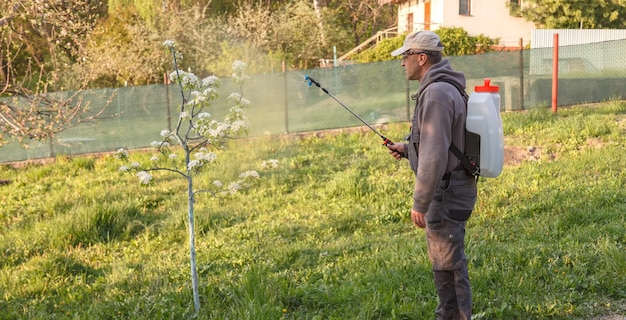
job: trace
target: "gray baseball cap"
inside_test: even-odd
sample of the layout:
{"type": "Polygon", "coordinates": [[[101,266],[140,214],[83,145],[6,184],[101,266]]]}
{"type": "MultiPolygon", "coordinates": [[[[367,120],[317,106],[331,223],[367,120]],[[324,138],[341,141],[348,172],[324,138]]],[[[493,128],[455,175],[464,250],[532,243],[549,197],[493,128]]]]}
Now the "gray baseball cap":
{"type": "Polygon", "coordinates": [[[431,31],[425,30],[421,30],[412,33],[406,36],[403,46],[395,50],[391,54],[392,56],[396,56],[400,55],[405,52],[411,50],[420,50],[429,51],[442,52],[444,48],[440,40],[439,36],[435,33],[431,31]]]}

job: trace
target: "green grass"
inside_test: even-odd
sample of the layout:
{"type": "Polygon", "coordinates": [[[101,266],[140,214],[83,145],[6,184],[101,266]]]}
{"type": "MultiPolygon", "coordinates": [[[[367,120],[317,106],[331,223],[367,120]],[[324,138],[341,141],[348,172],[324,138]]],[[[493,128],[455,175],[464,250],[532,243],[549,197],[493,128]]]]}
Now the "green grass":
{"type": "MultiPolygon", "coordinates": [[[[278,159],[281,167],[263,174],[261,182],[232,197],[219,199],[200,194],[196,204],[197,261],[200,282],[201,312],[194,317],[189,264],[185,181],[169,173],[155,173],[156,183],[143,187],[134,176],[121,173],[113,156],[57,158],[54,165],[29,165],[19,169],[1,165],[0,179],[13,181],[0,187],[0,319],[384,319],[433,319],[436,297],[422,231],[413,227],[409,218],[413,178],[407,163],[392,160],[375,134],[346,132],[305,137],[279,136],[238,141],[219,156],[220,165],[195,180],[199,188],[217,178],[226,180],[269,159],[278,159]]],[[[503,114],[507,144],[523,150],[531,145],[541,150],[540,158],[505,168],[500,178],[480,180],[478,204],[468,223],[467,247],[474,297],[475,319],[591,319],[599,315],[626,314],[626,158],[622,155],[626,141],[626,103],[614,101],[600,105],[559,109],[557,116],[545,109],[503,114]]],[[[398,140],[406,134],[409,124],[393,124],[382,133],[398,140]]],[[[131,153],[133,161],[149,162],[150,153],[131,153]]]]}

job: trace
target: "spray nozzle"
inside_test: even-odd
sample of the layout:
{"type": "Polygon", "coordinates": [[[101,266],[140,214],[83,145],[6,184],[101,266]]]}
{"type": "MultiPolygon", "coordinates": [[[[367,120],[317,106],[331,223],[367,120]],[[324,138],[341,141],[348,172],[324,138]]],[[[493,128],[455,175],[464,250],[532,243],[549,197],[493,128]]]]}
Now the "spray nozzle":
{"type": "Polygon", "coordinates": [[[310,85],[315,84],[316,86],[321,88],[321,85],[316,81],[312,78],[307,75],[305,77],[305,81],[307,81],[309,86],[312,86],[310,85]]]}

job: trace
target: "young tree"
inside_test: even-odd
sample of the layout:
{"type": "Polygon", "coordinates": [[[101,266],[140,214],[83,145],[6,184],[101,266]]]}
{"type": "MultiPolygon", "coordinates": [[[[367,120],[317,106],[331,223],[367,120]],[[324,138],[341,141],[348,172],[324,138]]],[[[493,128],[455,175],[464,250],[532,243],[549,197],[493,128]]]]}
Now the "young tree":
{"type": "Polygon", "coordinates": [[[567,29],[618,29],[623,28],[626,23],[626,0],[589,0],[585,1],[573,0],[527,0],[522,3],[520,14],[526,19],[544,28],[567,29]]]}
{"type": "MultiPolygon", "coordinates": [[[[135,172],[141,184],[150,184],[152,179],[151,171],[165,171],[175,173],[187,181],[188,223],[191,276],[194,306],[197,314],[200,308],[196,262],[194,219],[194,210],[197,193],[208,193],[216,197],[226,196],[234,193],[259,178],[258,172],[251,170],[243,172],[236,181],[227,184],[215,179],[211,185],[198,190],[194,184],[194,177],[204,171],[216,162],[218,152],[224,148],[225,139],[247,134],[250,123],[244,114],[244,109],[251,103],[239,93],[233,93],[227,98],[231,106],[224,121],[215,121],[207,110],[219,96],[217,89],[220,83],[219,78],[213,75],[200,80],[195,74],[178,69],[178,61],[183,57],[176,49],[173,41],[168,40],[164,43],[173,55],[174,70],[169,77],[180,89],[182,99],[179,118],[174,132],[164,129],[161,133],[161,140],[151,143],[157,151],[150,164],[133,163],[120,167],[121,172],[135,172]],[[182,160],[171,147],[173,144],[178,145],[183,153],[182,160]]],[[[235,61],[232,66],[234,79],[242,92],[247,65],[240,61],[235,61]]],[[[119,149],[116,158],[129,162],[129,155],[126,149],[119,149]]],[[[277,160],[270,160],[261,164],[261,168],[272,168],[277,166],[277,160]]]]}

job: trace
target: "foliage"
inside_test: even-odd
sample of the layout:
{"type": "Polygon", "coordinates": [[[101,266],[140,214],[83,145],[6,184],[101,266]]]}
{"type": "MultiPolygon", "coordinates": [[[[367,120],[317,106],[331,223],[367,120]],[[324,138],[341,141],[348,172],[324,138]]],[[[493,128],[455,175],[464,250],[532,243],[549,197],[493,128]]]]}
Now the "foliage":
{"type": "Polygon", "coordinates": [[[316,66],[319,59],[323,58],[323,47],[325,44],[323,40],[323,30],[317,28],[319,20],[309,2],[304,0],[300,0],[286,6],[283,11],[278,12],[274,12],[272,25],[274,26],[271,47],[287,61],[292,61],[293,68],[300,69],[306,69],[312,66],[316,66]]]}
{"type": "Polygon", "coordinates": [[[163,83],[163,75],[165,71],[165,64],[168,60],[162,49],[162,41],[157,36],[157,32],[149,28],[137,13],[133,11],[133,7],[129,7],[100,21],[89,37],[89,44],[84,53],[85,64],[73,66],[77,73],[85,74],[91,86],[100,87],[109,87],[143,85],[157,83],[163,83]]]}
{"type": "Polygon", "coordinates": [[[402,46],[404,41],[404,36],[399,36],[397,37],[385,39],[377,43],[375,47],[362,51],[354,55],[353,60],[354,60],[360,63],[366,63],[380,61],[388,61],[397,59],[399,58],[391,56],[391,52],[402,46]]]}
{"type": "MultiPolygon", "coordinates": [[[[77,7],[76,11],[63,16],[87,27],[76,33],[82,35],[68,42],[53,36],[43,36],[36,32],[21,33],[27,48],[38,52],[32,55],[41,63],[52,63],[57,75],[56,84],[70,90],[77,90],[83,85],[93,88],[160,83],[163,79],[167,59],[159,48],[161,38],[174,39],[186,51],[185,67],[202,76],[210,75],[229,76],[230,62],[234,60],[248,61],[250,73],[267,73],[281,70],[283,61],[290,68],[300,69],[318,66],[320,60],[333,57],[333,47],[339,52],[344,52],[379,30],[395,23],[395,14],[389,6],[381,6],[376,0],[342,1],[278,0],[273,1],[169,0],[162,1],[134,0],[80,1],[71,3],[56,0],[55,4],[65,3],[66,8],[77,7]],[[45,53],[46,49],[52,49],[53,54],[45,53]]],[[[13,48],[12,61],[19,75],[27,70],[28,57],[19,53],[24,51],[13,48]]],[[[15,23],[17,14],[0,19],[0,25],[6,26],[7,22],[15,23]]],[[[13,0],[3,6],[3,11],[11,12],[18,2],[13,0]]],[[[34,6],[39,2],[34,0],[26,0],[23,7],[34,6]]],[[[27,18],[20,25],[30,27],[27,18]]]]}
{"type": "Polygon", "coordinates": [[[222,74],[224,70],[228,70],[229,66],[225,65],[223,58],[240,59],[248,61],[250,73],[266,73],[275,70],[279,70],[280,63],[284,58],[284,54],[278,54],[270,55],[274,41],[283,36],[279,34],[274,35],[276,25],[274,24],[276,19],[268,8],[261,6],[255,6],[251,4],[246,4],[239,7],[232,16],[230,16],[225,24],[228,26],[229,34],[228,40],[224,39],[220,44],[220,53],[222,58],[207,61],[207,69],[214,70],[218,74],[222,74]]]}
{"type": "Polygon", "coordinates": [[[626,23],[626,15],[623,10],[626,5],[626,0],[596,0],[582,1],[560,0],[530,0],[523,2],[521,9],[521,14],[525,19],[534,23],[543,28],[566,29],[622,29],[626,23]]]}
{"type": "Polygon", "coordinates": [[[72,3],[64,1],[50,1],[43,5],[37,1],[14,1],[2,2],[0,9],[8,14],[0,20],[1,41],[0,46],[0,78],[3,84],[0,88],[0,129],[0,143],[14,139],[21,141],[25,139],[45,140],[53,137],[58,133],[78,124],[98,120],[103,113],[106,105],[99,110],[91,110],[89,103],[83,100],[83,91],[87,86],[86,73],[73,73],[73,67],[84,64],[83,53],[87,44],[86,35],[90,33],[97,19],[100,8],[99,2],[79,0],[72,3]],[[73,88],[75,92],[63,93],[67,88],[73,88]]]}
{"type": "Polygon", "coordinates": [[[455,56],[475,54],[488,52],[493,50],[492,46],[499,43],[499,38],[492,39],[482,34],[475,36],[470,35],[467,31],[459,27],[442,27],[434,31],[440,36],[442,44],[444,45],[444,54],[448,56],[455,56]]]}
{"type": "MultiPolygon", "coordinates": [[[[409,218],[411,173],[406,163],[393,160],[373,134],[344,132],[339,134],[265,137],[226,141],[219,176],[237,178],[242,163],[252,164],[271,157],[284,164],[267,176],[264,188],[254,188],[222,200],[197,202],[198,268],[203,305],[197,316],[189,306],[190,299],[186,217],[180,209],[187,202],[178,195],[188,187],[183,179],[171,179],[164,183],[138,184],[135,177],[121,174],[108,156],[60,158],[52,165],[29,164],[22,168],[0,167],[1,176],[14,180],[10,186],[0,186],[0,292],[4,293],[0,303],[4,319],[70,318],[75,319],[192,319],[431,319],[437,302],[422,232],[412,226],[409,218]]],[[[561,109],[556,116],[547,108],[503,115],[507,147],[523,149],[528,157],[518,164],[507,165],[498,179],[480,179],[477,208],[468,222],[467,247],[476,319],[593,319],[626,313],[626,244],[624,210],[626,172],[624,156],[626,105],[623,101],[561,109]],[[528,147],[536,147],[536,159],[531,159],[528,147]]],[[[409,125],[401,122],[384,129],[387,136],[402,137],[409,125]]],[[[140,163],[150,163],[151,152],[133,154],[140,163]]],[[[209,186],[215,177],[202,174],[197,182],[209,186]]],[[[178,146],[172,146],[172,152],[183,152],[178,146]]]]}
{"type": "Polygon", "coordinates": [[[0,22],[0,29],[2,33],[2,44],[0,60],[2,67],[0,78],[4,84],[15,91],[20,89],[19,85],[23,84],[25,89],[32,89],[37,86],[39,82],[44,82],[49,85],[51,90],[64,90],[68,88],[85,84],[80,82],[75,83],[73,79],[65,79],[70,75],[65,73],[70,65],[82,62],[82,53],[87,43],[86,36],[90,33],[100,16],[102,10],[101,3],[97,1],[80,0],[71,3],[59,0],[49,1],[43,6],[37,1],[29,0],[27,1],[5,1],[0,5],[0,9],[8,14],[0,22]]]}
{"type": "MultiPolygon", "coordinates": [[[[499,43],[499,38],[493,39],[482,34],[475,36],[471,36],[465,29],[458,27],[442,27],[434,31],[438,34],[445,49],[443,53],[446,56],[453,56],[477,54],[493,51],[493,46],[499,43]]],[[[392,51],[402,46],[406,34],[394,38],[382,40],[373,47],[356,54],[354,60],[363,63],[399,59],[390,55],[392,51]]]]}
{"type": "Polygon", "coordinates": [[[370,37],[375,35],[377,31],[385,30],[397,24],[397,16],[393,6],[381,4],[379,0],[329,0],[326,9],[335,20],[340,29],[347,31],[352,38],[352,41],[348,43],[349,47],[343,49],[345,50],[350,49],[358,45],[370,37]]]}

